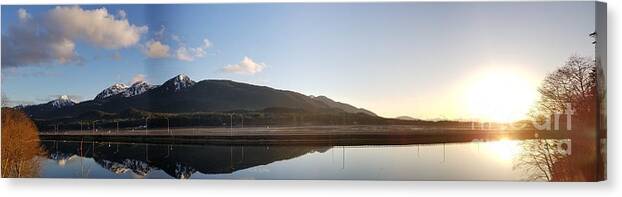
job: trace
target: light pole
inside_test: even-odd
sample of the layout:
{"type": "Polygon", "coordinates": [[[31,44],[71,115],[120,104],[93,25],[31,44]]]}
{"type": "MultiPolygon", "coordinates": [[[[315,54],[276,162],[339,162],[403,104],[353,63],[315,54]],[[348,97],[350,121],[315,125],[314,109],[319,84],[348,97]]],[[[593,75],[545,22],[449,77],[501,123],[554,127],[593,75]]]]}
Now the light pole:
{"type": "Polygon", "coordinates": [[[95,120],[94,122],[93,120],[93,125],[92,134],[94,135],[96,131],[96,122],[98,120],[95,120]]]}
{"type": "Polygon", "coordinates": [[[173,135],[172,134],[170,130],[170,121],[168,117],[166,118],[167,120],[167,131],[169,135],[173,135]]]}
{"type": "Polygon", "coordinates": [[[145,137],[148,133],[148,121],[149,117],[145,117],[145,137]]]}

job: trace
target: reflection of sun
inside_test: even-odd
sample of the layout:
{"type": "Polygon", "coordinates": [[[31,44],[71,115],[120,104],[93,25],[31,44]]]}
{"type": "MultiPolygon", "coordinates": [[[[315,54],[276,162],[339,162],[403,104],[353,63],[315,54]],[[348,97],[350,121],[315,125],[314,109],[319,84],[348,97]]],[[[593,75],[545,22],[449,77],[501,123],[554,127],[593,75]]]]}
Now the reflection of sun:
{"type": "Polygon", "coordinates": [[[489,152],[490,152],[497,158],[502,161],[512,161],[515,156],[519,153],[520,149],[519,142],[517,141],[505,139],[502,139],[498,141],[488,142],[487,141],[486,146],[489,152]]]}
{"type": "Polygon", "coordinates": [[[464,95],[464,107],[468,110],[470,117],[476,118],[485,121],[508,122],[519,120],[524,118],[536,97],[536,89],[537,85],[528,77],[516,71],[507,69],[490,69],[480,73],[467,83],[464,95]]]}

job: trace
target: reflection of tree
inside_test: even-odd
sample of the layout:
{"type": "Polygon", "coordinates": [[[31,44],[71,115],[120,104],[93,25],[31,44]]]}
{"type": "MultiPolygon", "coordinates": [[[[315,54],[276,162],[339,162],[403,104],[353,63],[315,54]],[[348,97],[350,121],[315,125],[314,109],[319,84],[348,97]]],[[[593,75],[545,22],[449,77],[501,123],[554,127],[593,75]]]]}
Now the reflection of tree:
{"type": "MultiPolygon", "coordinates": [[[[547,76],[543,81],[538,90],[541,95],[540,99],[537,103],[535,109],[538,115],[534,115],[535,120],[541,121],[545,118],[550,118],[551,121],[563,121],[570,124],[568,135],[570,142],[570,154],[565,154],[557,141],[540,139],[524,142],[523,146],[524,150],[522,155],[516,161],[515,168],[522,168],[533,173],[528,179],[535,180],[562,181],[598,181],[598,166],[596,161],[598,152],[596,146],[597,129],[596,125],[597,89],[597,68],[594,60],[585,57],[571,56],[562,67],[547,76]],[[554,116],[567,112],[572,109],[571,119],[559,119],[554,116]]],[[[567,125],[558,123],[552,122],[557,125],[567,125]]]]}
{"type": "Polygon", "coordinates": [[[559,181],[558,178],[567,176],[569,174],[568,169],[566,155],[567,157],[567,147],[564,146],[565,143],[559,140],[547,139],[536,139],[522,142],[521,145],[522,150],[520,155],[515,160],[513,169],[523,169],[527,174],[526,180],[537,181],[541,180],[550,181],[559,181]]]}
{"type": "Polygon", "coordinates": [[[8,108],[2,108],[2,135],[1,146],[2,177],[34,177],[38,175],[39,167],[39,158],[43,153],[40,144],[36,126],[28,116],[22,112],[8,108]]]}

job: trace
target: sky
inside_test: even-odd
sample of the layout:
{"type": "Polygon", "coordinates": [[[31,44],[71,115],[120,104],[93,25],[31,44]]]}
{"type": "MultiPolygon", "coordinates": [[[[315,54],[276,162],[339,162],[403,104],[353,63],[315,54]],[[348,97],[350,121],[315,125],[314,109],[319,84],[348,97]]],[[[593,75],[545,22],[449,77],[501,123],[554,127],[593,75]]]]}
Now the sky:
{"type": "Polygon", "coordinates": [[[594,2],[475,2],[457,3],[429,2],[425,3],[305,3],[146,5],[2,6],[2,82],[1,87],[3,104],[30,104],[47,102],[63,94],[79,101],[92,100],[100,91],[115,83],[129,84],[140,80],[160,84],[178,74],[185,74],[196,81],[207,79],[227,79],[299,92],[308,95],[323,95],[338,101],[368,109],[384,117],[408,116],[425,119],[468,119],[489,118],[499,113],[483,113],[482,107],[512,111],[512,118],[517,119],[534,100],[539,81],[562,64],[570,55],[593,56],[594,50],[588,34],[594,30],[594,2]],[[517,107],[500,107],[491,104],[502,104],[499,99],[517,107]]]}

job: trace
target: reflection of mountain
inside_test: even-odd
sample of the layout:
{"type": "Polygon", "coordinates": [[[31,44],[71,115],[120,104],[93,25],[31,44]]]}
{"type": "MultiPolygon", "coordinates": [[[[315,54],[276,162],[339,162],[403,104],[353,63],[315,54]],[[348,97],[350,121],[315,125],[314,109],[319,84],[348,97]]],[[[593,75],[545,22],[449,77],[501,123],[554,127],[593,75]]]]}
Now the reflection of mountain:
{"type": "Polygon", "coordinates": [[[323,152],[331,147],[303,146],[224,146],[216,145],[194,146],[171,145],[123,144],[82,142],[61,142],[45,141],[41,144],[47,150],[49,159],[59,160],[76,155],[93,158],[98,164],[114,173],[123,173],[130,171],[143,176],[148,175],[151,171],[161,169],[169,175],[176,178],[188,178],[196,172],[208,174],[232,173],[236,171],[270,163],[277,161],[291,159],[314,151],[323,152]]]}

